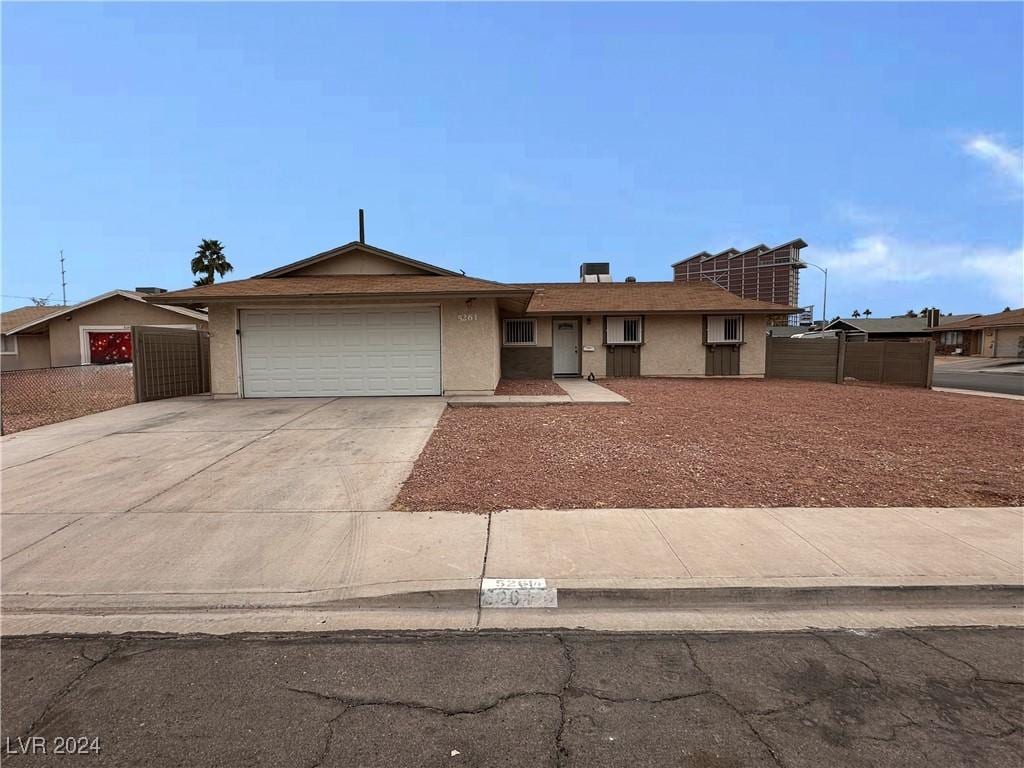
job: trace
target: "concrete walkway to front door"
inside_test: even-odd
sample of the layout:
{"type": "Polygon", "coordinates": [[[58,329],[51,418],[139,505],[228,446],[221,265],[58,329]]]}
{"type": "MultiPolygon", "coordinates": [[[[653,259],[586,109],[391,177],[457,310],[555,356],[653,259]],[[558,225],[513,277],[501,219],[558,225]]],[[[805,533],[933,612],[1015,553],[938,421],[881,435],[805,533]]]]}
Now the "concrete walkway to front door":
{"type": "Polygon", "coordinates": [[[450,396],[447,401],[452,407],[475,406],[524,406],[586,404],[605,404],[628,405],[630,401],[621,395],[610,390],[597,383],[580,378],[560,378],[553,380],[565,391],[565,395],[496,395],[474,396],[450,396]]]}

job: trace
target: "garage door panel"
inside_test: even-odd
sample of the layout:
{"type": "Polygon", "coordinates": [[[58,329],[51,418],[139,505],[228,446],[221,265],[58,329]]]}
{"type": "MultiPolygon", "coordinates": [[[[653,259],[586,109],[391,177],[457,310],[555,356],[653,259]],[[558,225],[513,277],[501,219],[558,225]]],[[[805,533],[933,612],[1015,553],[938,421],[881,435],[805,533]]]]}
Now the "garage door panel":
{"type": "Polygon", "coordinates": [[[291,396],[440,395],[440,335],[439,312],[438,308],[419,308],[414,310],[351,310],[313,309],[241,311],[243,386],[246,397],[291,396]]]}

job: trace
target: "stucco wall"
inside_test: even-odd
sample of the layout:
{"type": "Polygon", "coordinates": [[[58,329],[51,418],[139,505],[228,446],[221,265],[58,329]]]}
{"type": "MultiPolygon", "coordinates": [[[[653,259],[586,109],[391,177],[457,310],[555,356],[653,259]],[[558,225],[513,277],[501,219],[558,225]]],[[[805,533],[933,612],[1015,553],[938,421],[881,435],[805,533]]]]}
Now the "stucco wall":
{"type": "Polygon", "coordinates": [[[500,377],[500,318],[496,299],[477,299],[468,308],[465,299],[441,301],[442,351],[442,387],[445,394],[472,393],[492,393],[500,377]]]}
{"type": "Polygon", "coordinates": [[[211,367],[211,390],[214,397],[228,398],[239,396],[239,383],[237,345],[237,308],[233,305],[211,305],[208,312],[209,320],[211,367]]]}
{"type": "Polygon", "coordinates": [[[702,342],[702,320],[701,316],[663,315],[649,315],[644,318],[644,345],[641,350],[641,376],[702,376],[705,372],[705,348],[702,342]]]}
{"type": "Polygon", "coordinates": [[[582,339],[583,349],[581,353],[581,372],[583,377],[587,377],[591,372],[597,378],[605,378],[607,368],[607,350],[604,344],[604,327],[602,314],[582,317],[582,339]],[[593,347],[593,352],[586,351],[586,347],[593,347]]]}
{"type": "Polygon", "coordinates": [[[16,336],[18,351],[16,355],[0,355],[0,370],[7,371],[46,368],[50,367],[50,348],[48,334],[20,334],[16,336]]]}
{"type": "Polygon", "coordinates": [[[746,315],[743,322],[743,344],[740,349],[740,376],[763,376],[765,371],[766,336],[767,332],[767,315],[746,315]]]}
{"type": "Polygon", "coordinates": [[[207,326],[204,321],[121,296],[114,296],[106,300],[71,312],[49,323],[50,355],[51,364],[55,367],[82,364],[81,341],[80,326],[120,326],[127,330],[132,325],[192,325],[201,330],[207,326]]]}
{"type": "MultiPolygon", "coordinates": [[[[500,377],[500,324],[497,303],[495,299],[477,299],[468,308],[465,299],[440,301],[440,317],[442,332],[442,388],[445,394],[462,393],[492,393],[500,377]]],[[[212,390],[215,397],[237,397],[239,393],[238,384],[238,361],[236,328],[238,306],[232,305],[211,305],[209,309],[209,328],[211,336],[211,372],[212,390]]],[[[335,306],[358,306],[375,302],[346,302],[335,306]]],[[[311,306],[307,303],[296,303],[295,306],[311,306]]],[[[326,306],[322,301],[316,306],[326,306]]]]}

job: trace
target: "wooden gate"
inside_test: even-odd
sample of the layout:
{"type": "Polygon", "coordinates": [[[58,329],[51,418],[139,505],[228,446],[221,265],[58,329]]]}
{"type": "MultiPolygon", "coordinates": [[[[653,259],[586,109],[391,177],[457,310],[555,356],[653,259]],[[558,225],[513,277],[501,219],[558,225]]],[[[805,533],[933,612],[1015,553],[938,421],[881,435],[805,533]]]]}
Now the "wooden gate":
{"type": "Polygon", "coordinates": [[[210,366],[209,333],[205,331],[144,326],[132,326],[132,343],[136,400],[139,402],[206,393],[210,391],[210,366]]]}
{"type": "Polygon", "coordinates": [[[733,344],[709,344],[706,348],[706,375],[711,376],[739,375],[740,371],[739,358],[739,345],[733,344]]]}
{"type": "Polygon", "coordinates": [[[640,359],[641,349],[639,345],[617,345],[607,347],[607,376],[612,377],[640,377],[640,359]]]}

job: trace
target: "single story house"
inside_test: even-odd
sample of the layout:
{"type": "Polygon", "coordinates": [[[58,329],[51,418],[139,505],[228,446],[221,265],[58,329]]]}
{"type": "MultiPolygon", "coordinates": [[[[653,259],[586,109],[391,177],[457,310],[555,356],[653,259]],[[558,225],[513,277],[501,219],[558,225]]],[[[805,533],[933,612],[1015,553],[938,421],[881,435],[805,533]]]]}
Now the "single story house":
{"type": "Polygon", "coordinates": [[[214,397],[425,395],[492,393],[501,377],[729,375],[763,377],[767,318],[794,312],[797,308],[741,298],[709,282],[611,282],[593,274],[595,265],[583,265],[581,282],[506,284],[470,277],[356,241],[247,279],[212,284],[147,298],[156,303],[208,308],[211,338],[211,377],[214,397]]]}
{"type": "Polygon", "coordinates": [[[940,315],[937,310],[931,310],[928,315],[913,317],[902,316],[886,318],[841,318],[826,324],[825,331],[843,331],[864,341],[904,341],[913,340],[928,341],[933,337],[933,329],[976,316],[971,314],[955,315],[940,315]]]}
{"type": "Polygon", "coordinates": [[[125,362],[132,361],[130,328],[133,324],[206,330],[207,324],[206,311],[146,302],[145,297],[159,294],[160,289],[136,289],[136,291],[114,290],[74,305],[22,307],[0,314],[0,370],[6,371],[125,362]]]}
{"type": "Polygon", "coordinates": [[[1024,358],[1024,308],[1020,308],[987,315],[978,315],[932,329],[939,350],[952,354],[977,355],[988,357],[1024,358]]]}

